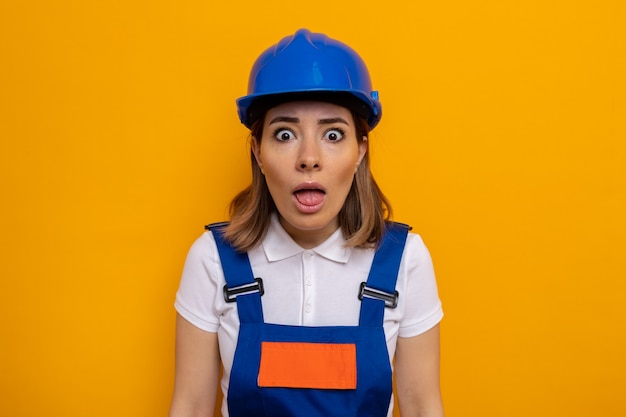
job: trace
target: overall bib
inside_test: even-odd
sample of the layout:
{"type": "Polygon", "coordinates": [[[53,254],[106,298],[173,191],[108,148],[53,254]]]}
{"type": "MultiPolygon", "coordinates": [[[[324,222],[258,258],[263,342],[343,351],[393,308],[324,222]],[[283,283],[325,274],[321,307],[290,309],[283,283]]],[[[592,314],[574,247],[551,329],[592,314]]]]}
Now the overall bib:
{"type": "Polygon", "coordinates": [[[358,326],[324,326],[316,327],[270,324],[264,322],[261,298],[263,293],[262,280],[253,276],[247,253],[236,252],[222,237],[220,225],[210,225],[215,238],[226,281],[224,296],[228,302],[236,301],[240,323],[238,339],[230,378],[227,400],[230,417],[348,417],[386,417],[392,394],[392,373],[383,326],[384,308],[397,306],[398,293],[395,288],[400,263],[409,227],[398,223],[389,223],[382,242],[375,254],[368,278],[354,294],[362,300],[358,326]]]}

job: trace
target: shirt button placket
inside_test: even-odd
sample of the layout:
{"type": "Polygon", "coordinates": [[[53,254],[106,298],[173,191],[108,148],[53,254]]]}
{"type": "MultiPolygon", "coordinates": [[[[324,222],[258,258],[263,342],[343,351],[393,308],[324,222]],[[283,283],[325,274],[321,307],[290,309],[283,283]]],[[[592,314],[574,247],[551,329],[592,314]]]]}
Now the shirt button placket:
{"type": "Polygon", "coordinates": [[[303,303],[304,310],[303,317],[303,321],[305,325],[309,323],[312,319],[313,307],[313,265],[314,253],[306,251],[303,254],[303,272],[304,284],[303,288],[304,296],[304,305],[303,303]]]}

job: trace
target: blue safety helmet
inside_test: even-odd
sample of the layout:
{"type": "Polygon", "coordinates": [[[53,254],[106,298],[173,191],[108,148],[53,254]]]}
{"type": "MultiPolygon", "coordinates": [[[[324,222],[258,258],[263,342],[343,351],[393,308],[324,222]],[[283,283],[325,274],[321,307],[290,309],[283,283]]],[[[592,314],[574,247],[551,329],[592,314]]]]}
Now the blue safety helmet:
{"type": "Polygon", "coordinates": [[[366,120],[370,130],[377,125],[382,115],[382,110],[377,91],[373,91],[369,74],[366,65],[359,55],[350,47],[323,34],[312,33],[306,29],[300,29],[293,35],[284,38],[261,54],[254,63],[248,83],[248,95],[237,99],[238,114],[241,121],[248,128],[270,108],[284,102],[298,100],[315,100],[326,101],[341,105],[354,111],[366,120]]]}

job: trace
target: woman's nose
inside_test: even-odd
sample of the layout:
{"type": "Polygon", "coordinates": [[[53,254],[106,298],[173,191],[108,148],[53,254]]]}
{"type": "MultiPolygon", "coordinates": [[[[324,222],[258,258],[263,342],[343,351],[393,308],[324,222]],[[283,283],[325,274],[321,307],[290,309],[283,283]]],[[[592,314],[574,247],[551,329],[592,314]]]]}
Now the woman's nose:
{"type": "Polygon", "coordinates": [[[321,157],[319,147],[319,145],[315,139],[311,138],[304,138],[301,143],[299,155],[297,165],[300,170],[306,170],[319,169],[321,166],[321,157]]]}

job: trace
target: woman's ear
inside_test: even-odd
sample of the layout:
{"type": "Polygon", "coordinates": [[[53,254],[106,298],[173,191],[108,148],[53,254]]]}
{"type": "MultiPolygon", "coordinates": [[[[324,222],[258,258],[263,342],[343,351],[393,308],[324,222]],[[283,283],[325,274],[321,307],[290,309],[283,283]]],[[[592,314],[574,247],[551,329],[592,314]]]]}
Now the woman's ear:
{"type": "Polygon", "coordinates": [[[367,136],[363,136],[361,141],[358,145],[359,149],[359,153],[355,169],[355,173],[356,171],[360,165],[368,150],[368,138],[367,136]]]}
{"type": "Polygon", "coordinates": [[[260,169],[262,174],[264,175],[264,171],[261,157],[260,152],[260,145],[256,137],[252,136],[251,139],[251,149],[257,163],[260,169]]]}

